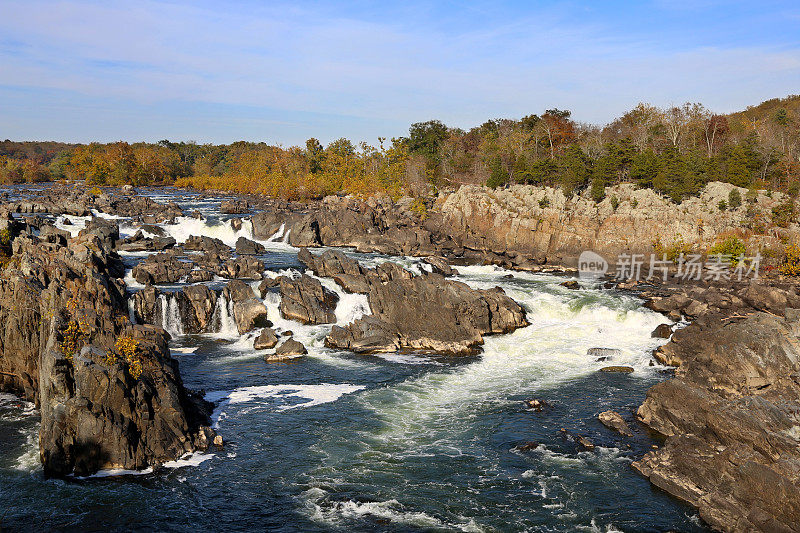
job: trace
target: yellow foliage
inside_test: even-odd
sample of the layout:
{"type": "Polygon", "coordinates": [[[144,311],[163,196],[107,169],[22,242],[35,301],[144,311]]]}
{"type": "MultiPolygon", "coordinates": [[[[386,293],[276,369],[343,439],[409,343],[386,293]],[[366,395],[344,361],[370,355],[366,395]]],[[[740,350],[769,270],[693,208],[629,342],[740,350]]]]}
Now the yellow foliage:
{"type": "MultiPolygon", "coordinates": [[[[118,337],[114,348],[121,354],[128,365],[128,372],[134,379],[138,379],[141,376],[143,369],[141,360],[139,356],[139,350],[140,346],[138,341],[129,335],[127,335],[118,337]]],[[[116,363],[116,357],[114,360],[112,364],[116,363]]]]}
{"type": "Polygon", "coordinates": [[[785,257],[782,264],[779,266],[779,270],[782,274],[790,276],[796,276],[800,275],[800,246],[796,245],[788,245],[785,250],[785,257]]]}

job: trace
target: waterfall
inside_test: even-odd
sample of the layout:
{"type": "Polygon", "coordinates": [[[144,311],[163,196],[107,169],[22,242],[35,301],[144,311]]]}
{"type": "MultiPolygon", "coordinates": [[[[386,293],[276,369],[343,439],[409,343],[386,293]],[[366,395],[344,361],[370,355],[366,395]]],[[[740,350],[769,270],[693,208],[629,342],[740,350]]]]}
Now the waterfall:
{"type": "Polygon", "coordinates": [[[281,242],[287,244],[289,243],[289,237],[291,230],[290,228],[289,230],[287,230],[282,239],[281,242]]]}
{"type": "Polygon", "coordinates": [[[161,313],[161,327],[174,337],[183,335],[184,331],[180,311],[177,300],[174,296],[169,297],[167,294],[161,294],[159,297],[161,313]]]}
{"type": "Polygon", "coordinates": [[[128,298],[128,305],[129,317],[131,324],[137,324],[137,322],[135,316],[135,301],[133,297],[132,296],[128,298]]]}
{"type": "Polygon", "coordinates": [[[279,242],[280,238],[284,235],[285,227],[285,223],[282,223],[278,230],[272,235],[268,238],[268,241],[273,242],[279,242]]]}
{"type": "Polygon", "coordinates": [[[234,319],[232,309],[232,302],[228,302],[224,296],[220,293],[211,321],[213,331],[225,337],[239,337],[238,328],[234,319]]]}

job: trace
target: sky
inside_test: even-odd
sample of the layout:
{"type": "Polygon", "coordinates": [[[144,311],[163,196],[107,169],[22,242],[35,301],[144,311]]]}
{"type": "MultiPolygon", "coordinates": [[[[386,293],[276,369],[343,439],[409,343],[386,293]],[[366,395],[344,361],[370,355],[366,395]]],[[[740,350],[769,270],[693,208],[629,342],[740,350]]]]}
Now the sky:
{"type": "Polygon", "coordinates": [[[292,146],[314,136],[326,143],[341,137],[375,144],[378,138],[405,135],[411,123],[434,119],[465,130],[492,118],[517,118],[554,107],[572,110],[575,120],[604,125],[642,101],[662,106],[697,100],[716,112],[736,111],[770,98],[800,93],[800,3],[793,1],[720,1],[710,0],[592,1],[334,2],[196,2],[139,0],[132,2],[70,0],[61,2],[0,0],[0,139],[88,142],[182,140],[219,143],[247,140],[292,146]]]}

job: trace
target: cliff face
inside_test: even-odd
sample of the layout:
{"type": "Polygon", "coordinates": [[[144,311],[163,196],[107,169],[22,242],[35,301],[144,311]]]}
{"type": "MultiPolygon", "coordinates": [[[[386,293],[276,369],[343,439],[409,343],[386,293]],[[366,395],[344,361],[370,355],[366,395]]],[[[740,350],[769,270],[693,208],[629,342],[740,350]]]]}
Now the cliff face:
{"type": "MultiPolygon", "coordinates": [[[[525,186],[513,186],[507,189],[490,190],[484,187],[463,186],[445,199],[440,208],[444,224],[451,237],[467,248],[509,255],[520,253],[550,263],[574,265],[582,250],[592,250],[613,257],[621,253],[652,253],[655,241],[668,246],[679,239],[704,251],[721,235],[742,231],[752,220],[745,205],[733,210],[719,211],[718,202],[727,199],[731,184],[710,183],[699,198],[691,198],[676,206],[651,190],[638,189],[629,184],[608,188],[606,199],[598,203],[585,196],[565,197],[560,189],[525,186]],[[612,201],[612,196],[619,202],[615,210],[612,201]]],[[[772,208],[780,203],[779,194],[772,199],[761,194],[751,208],[767,221],[772,208]]],[[[753,245],[778,245],[779,239],[764,236],[754,238],[753,245]]],[[[738,189],[744,198],[747,190],[738,189]]]]}
{"type": "Polygon", "coordinates": [[[103,224],[83,231],[79,237],[68,240],[57,232],[41,238],[22,234],[13,241],[13,255],[0,276],[0,323],[4,324],[0,340],[0,390],[15,392],[39,405],[42,419],[39,444],[42,462],[46,475],[89,474],[104,468],[141,469],[178,458],[186,452],[206,448],[214,433],[204,425],[210,423],[201,401],[192,397],[183,387],[176,363],[170,356],[164,331],[157,328],[129,324],[121,261],[108,247],[108,229],[103,224]]]}

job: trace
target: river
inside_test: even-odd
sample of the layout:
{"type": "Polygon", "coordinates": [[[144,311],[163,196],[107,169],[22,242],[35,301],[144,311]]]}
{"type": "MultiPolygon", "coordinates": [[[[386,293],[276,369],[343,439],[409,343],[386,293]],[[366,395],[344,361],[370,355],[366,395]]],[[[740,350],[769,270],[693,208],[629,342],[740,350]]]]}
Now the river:
{"type": "MultiPolygon", "coordinates": [[[[153,472],[103,472],[88,479],[44,479],[38,459],[38,416],[33,406],[10,395],[0,395],[0,529],[22,530],[325,531],[705,531],[694,511],[654,488],[629,466],[654,444],[641,428],[633,438],[622,438],[596,421],[599,412],[614,408],[627,417],[642,402],[649,387],[666,377],[663,367],[650,365],[652,350],[665,341],[649,336],[666,318],[645,309],[636,297],[590,286],[573,291],[559,285],[563,278],[548,275],[513,272],[489,266],[458,267],[459,279],[478,289],[499,286],[525,307],[531,325],[507,335],[487,337],[482,355],[456,358],[404,354],[362,355],[326,349],[322,342],[331,326],[307,326],[280,318],[276,293],[265,298],[272,322],[308,346],[309,355],[281,363],[268,363],[251,347],[255,333],[240,336],[224,323],[216,334],[184,335],[170,312],[161,317],[164,327],[174,335],[171,347],[187,387],[206,390],[206,398],[217,403],[213,421],[225,440],[224,449],[186,457],[153,472]],[[610,364],[586,353],[595,346],[622,350],[610,364]],[[633,366],[632,374],[597,372],[607,364],[633,366]],[[528,407],[527,399],[544,399],[552,405],[539,412],[528,407]],[[580,448],[573,435],[584,435],[595,443],[593,451],[580,448]]],[[[236,232],[219,212],[219,199],[173,190],[142,191],[161,201],[175,200],[187,211],[201,210],[207,219],[186,218],[164,228],[181,243],[190,235],[209,235],[232,245],[239,236],[253,237],[249,222],[236,232]]],[[[266,242],[267,252],[261,256],[272,276],[301,270],[296,253],[281,231],[266,242]]],[[[330,279],[323,282],[342,297],[335,316],[341,326],[370,311],[365,296],[344,294],[330,279]]],[[[415,258],[393,258],[347,252],[367,265],[394,259],[412,270],[424,268],[415,258]]],[[[76,232],[86,220],[73,216],[63,228],[76,232]]],[[[124,259],[129,269],[145,254],[127,254],[124,259]]],[[[120,220],[123,235],[136,231],[124,220],[120,220]]],[[[139,290],[128,275],[129,291],[139,290]]]]}

